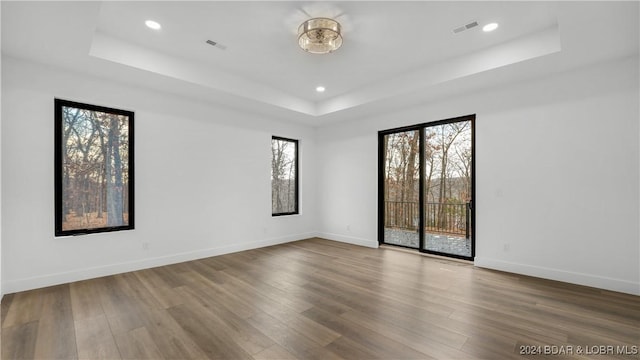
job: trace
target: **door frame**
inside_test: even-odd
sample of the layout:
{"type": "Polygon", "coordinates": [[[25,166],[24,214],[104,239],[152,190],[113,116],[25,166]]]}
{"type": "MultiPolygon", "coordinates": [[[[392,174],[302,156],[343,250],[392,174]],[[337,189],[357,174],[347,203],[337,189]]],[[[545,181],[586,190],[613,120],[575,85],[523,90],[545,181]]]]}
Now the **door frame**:
{"type": "Polygon", "coordinates": [[[418,130],[419,134],[419,204],[419,245],[417,250],[423,253],[425,253],[473,261],[475,257],[476,239],[476,223],[475,219],[476,199],[475,140],[475,122],[476,114],[472,114],[463,116],[413,125],[378,131],[378,241],[379,245],[383,244],[407,248],[416,250],[415,248],[406,246],[384,243],[384,218],[385,213],[384,198],[384,173],[385,161],[384,136],[395,133],[418,130]],[[470,219],[471,243],[471,256],[467,256],[445,253],[424,249],[424,171],[425,167],[424,148],[424,130],[425,128],[463,121],[470,121],[471,127],[471,175],[472,179],[471,184],[470,219]]]}

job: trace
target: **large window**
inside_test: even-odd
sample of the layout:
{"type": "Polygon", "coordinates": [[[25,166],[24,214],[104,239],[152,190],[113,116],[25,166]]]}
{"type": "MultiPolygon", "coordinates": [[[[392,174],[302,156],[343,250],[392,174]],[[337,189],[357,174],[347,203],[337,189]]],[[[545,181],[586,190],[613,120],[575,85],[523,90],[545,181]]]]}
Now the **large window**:
{"type": "Polygon", "coordinates": [[[55,222],[55,235],[59,236],[133,229],[134,227],[133,130],[134,112],[55,99],[55,222]]]}
{"type": "Polygon", "coordinates": [[[272,158],[271,178],[272,196],[272,215],[274,216],[298,214],[298,141],[296,140],[273,136],[271,144],[272,158]]]}

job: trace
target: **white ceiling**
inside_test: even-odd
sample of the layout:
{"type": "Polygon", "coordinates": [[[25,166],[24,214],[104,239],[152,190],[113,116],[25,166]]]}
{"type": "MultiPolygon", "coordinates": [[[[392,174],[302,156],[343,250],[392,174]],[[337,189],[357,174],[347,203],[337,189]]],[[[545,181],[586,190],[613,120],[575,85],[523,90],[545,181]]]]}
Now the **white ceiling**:
{"type": "Polygon", "coordinates": [[[638,2],[502,2],[354,1],[338,2],[236,1],[184,2],[150,1],[128,2],[21,2],[2,1],[2,54],[36,61],[207,101],[316,125],[390,109],[406,103],[427,101],[445,89],[447,94],[494,86],[561,71],[609,59],[637,54],[639,45],[638,2]],[[333,17],[343,25],[344,44],[337,52],[326,55],[308,54],[297,47],[296,33],[298,25],[310,17],[333,17]],[[452,29],[475,20],[481,25],[454,35],[452,29]],[[498,22],[501,26],[492,33],[482,33],[481,26],[490,22],[498,22]],[[151,18],[163,25],[160,31],[149,30],[143,23],[151,18]],[[209,39],[227,46],[224,50],[204,43],[209,39]],[[321,95],[315,91],[317,84],[327,88],[321,95]]]}

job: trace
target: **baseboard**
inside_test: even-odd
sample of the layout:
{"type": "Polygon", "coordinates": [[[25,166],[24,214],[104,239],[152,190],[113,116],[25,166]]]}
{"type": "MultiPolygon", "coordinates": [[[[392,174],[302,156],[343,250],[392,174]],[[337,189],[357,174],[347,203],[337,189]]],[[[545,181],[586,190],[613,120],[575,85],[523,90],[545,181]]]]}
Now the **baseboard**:
{"type": "Polygon", "coordinates": [[[319,236],[317,232],[310,233],[296,234],[283,237],[266,239],[257,241],[224,246],[174,254],[152,258],[143,259],[138,261],[127,262],[103,266],[87,268],[67,272],[63,272],[41,276],[7,281],[3,282],[4,293],[11,293],[84,280],[155,267],[167,265],[210,257],[259,248],[291,242],[319,236]]]}
{"type": "Polygon", "coordinates": [[[572,272],[563,270],[522,264],[507,262],[500,260],[479,257],[475,257],[474,261],[474,265],[479,267],[525,275],[592,287],[635,295],[640,295],[640,283],[636,283],[629,281],[581,273],[572,272]]]}
{"type": "Polygon", "coordinates": [[[327,239],[361,246],[373,248],[378,248],[378,242],[373,240],[336,234],[323,232],[322,232],[317,235],[319,237],[327,239]]]}

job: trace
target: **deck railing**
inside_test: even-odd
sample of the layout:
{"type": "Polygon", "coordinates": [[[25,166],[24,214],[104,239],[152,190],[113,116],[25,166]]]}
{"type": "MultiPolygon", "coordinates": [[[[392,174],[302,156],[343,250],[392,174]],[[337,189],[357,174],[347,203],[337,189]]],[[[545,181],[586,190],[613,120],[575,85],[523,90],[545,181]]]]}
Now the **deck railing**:
{"type": "MultiPolygon", "coordinates": [[[[468,208],[468,204],[464,203],[448,204],[450,203],[426,203],[424,225],[425,231],[454,234],[459,235],[468,235],[469,219],[468,208]]],[[[417,202],[385,201],[385,227],[396,228],[417,231],[419,224],[420,211],[417,202]]]]}

